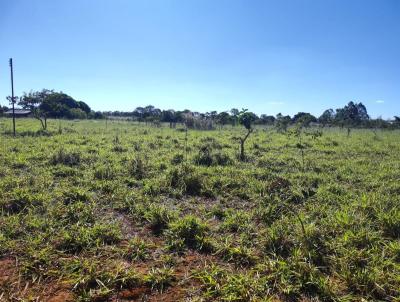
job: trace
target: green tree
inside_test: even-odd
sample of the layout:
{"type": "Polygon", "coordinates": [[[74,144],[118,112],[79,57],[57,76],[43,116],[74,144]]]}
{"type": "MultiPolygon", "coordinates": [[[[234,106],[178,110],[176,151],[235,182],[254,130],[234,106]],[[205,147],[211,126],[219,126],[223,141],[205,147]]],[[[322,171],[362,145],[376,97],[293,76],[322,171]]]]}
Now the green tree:
{"type": "Polygon", "coordinates": [[[46,107],[44,109],[42,105],[48,96],[55,92],[52,90],[43,89],[42,91],[37,91],[35,92],[31,91],[28,93],[24,92],[24,93],[20,100],[18,104],[22,107],[31,111],[34,117],[40,121],[43,130],[47,130],[47,119],[49,116],[49,112],[46,107]]]}
{"type": "Polygon", "coordinates": [[[326,109],[318,119],[318,122],[322,124],[324,126],[328,124],[332,124],[334,122],[335,118],[335,113],[333,109],[326,109]]]}
{"type": "Polygon", "coordinates": [[[238,122],[238,118],[240,111],[238,109],[234,108],[233,107],[230,111],[230,113],[232,117],[232,126],[236,126],[238,122]]]}
{"type": "Polygon", "coordinates": [[[314,116],[309,113],[301,112],[300,112],[293,116],[292,121],[293,123],[297,124],[301,124],[302,127],[308,127],[312,122],[316,122],[317,120],[314,116]]]}
{"type": "Polygon", "coordinates": [[[224,112],[220,112],[217,116],[216,118],[217,122],[217,123],[221,125],[221,127],[228,124],[230,122],[231,118],[232,117],[228,114],[230,113],[224,112]]]}
{"type": "Polygon", "coordinates": [[[243,125],[247,131],[247,132],[243,138],[239,138],[240,142],[240,160],[243,161],[245,160],[245,149],[244,147],[245,143],[249,136],[253,131],[254,130],[252,126],[255,120],[256,122],[257,118],[257,117],[254,113],[250,112],[249,113],[247,109],[242,109],[242,111],[238,114],[238,118],[239,124],[243,125]]]}
{"type": "Polygon", "coordinates": [[[19,105],[26,109],[30,109],[34,117],[40,121],[43,130],[47,130],[47,118],[86,118],[88,113],[92,110],[90,108],[85,102],[78,102],[68,95],[62,92],[56,92],[53,90],[44,89],[40,91],[31,91],[28,93],[24,93],[19,102],[19,105]]]}
{"type": "Polygon", "coordinates": [[[275,127],[278,133],[279,132],[286,132],[288,127],[291,122],[291,117],[287,115],[288,116],[284,116],[280,113],[278,113],[276,117],[275,123],[275,127]]]}

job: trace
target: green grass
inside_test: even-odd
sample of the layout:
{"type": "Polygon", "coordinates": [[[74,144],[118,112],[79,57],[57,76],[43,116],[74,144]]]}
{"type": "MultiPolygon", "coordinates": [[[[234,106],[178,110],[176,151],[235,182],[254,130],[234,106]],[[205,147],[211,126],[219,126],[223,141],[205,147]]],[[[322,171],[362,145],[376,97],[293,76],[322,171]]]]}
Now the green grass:
{"type": "MultiPolygon", "coordinates": [[[[385,131],[353,130],[348,138],[345,129],[323,129],[321,136],[303,134],[300,149],[297,137],[269,129],[257,128],[246,142],[246,161],[238,161],[239,145],[237,139],[245,129],[228,127],[211,131],[188,131],[187,149],[185,149],[185,133],[180,130],[121,121],[63,121],[50,120],[48,132],[40,131],[40,123],[30,119],[17,119],[18,137],[10,136],[11,119],[0,119],[0,259],[18,259],[16,272],[38,297],[47,285],[62,283],[79,301],[111,300],[122,290],[146,287],[150,295],[162,295],[174,287],[183,289],[177,300],[184,301],[190,297],[195,301],[267,301],[271,300],[368,301],[400,301],[400,131],[385,131]]],[[[0,283],[0,294],[13,292],[22,299],[28,299],[28,291],[20,292],[10,284],[0,283]]]]}

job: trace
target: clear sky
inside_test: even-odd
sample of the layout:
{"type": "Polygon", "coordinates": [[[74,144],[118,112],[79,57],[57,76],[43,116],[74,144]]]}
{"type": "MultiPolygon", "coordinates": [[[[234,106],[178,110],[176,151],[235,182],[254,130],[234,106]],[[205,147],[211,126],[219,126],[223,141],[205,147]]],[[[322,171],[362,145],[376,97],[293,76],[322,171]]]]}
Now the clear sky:
{"type": "Polygon", "coordinates": [[[130,0],[0,0],[0,104],[7,104],[5,97],[10,94],[8,58],[14,57],[16,96],[25,91],[46,88],[60,90],[79,100],[85,101],[95,110],[115,110],[132,111],[136,107],[151,104],[162,109],[189,109],[198,111],[225,110],[244,107],[257,113],[276,114],[280,112],[291,115],[299,111],[307,111],[319,116],[324,109],[341,107],[351,100],[363,102],[372,116],[390,117],[400,114],[400,0],[394,0],[130,0]]]}

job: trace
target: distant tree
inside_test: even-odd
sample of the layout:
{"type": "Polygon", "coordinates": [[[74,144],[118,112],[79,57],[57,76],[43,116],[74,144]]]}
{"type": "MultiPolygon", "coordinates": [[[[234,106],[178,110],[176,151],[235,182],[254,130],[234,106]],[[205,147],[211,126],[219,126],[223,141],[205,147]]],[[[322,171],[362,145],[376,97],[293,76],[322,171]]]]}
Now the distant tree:
{"type": "Polygon", "coordinates": [[[9,110],[7,106],[0,106],[0,116],[3,116],[5,112],[9,110]]]}
{"type": "Polygon", "coordinates": [[[88,118],[93,119],[105,119],[106,117],[106,112],[95,111],[91,111],[88,115],[88,118]]]}
{"type": "Polygon", "coordinates": [[[243,125],[247,131],[246,135],[242,138],[239,138],[240,142],[240,160],[243,161],[245,160],[245,150],[244,146],[246,141],[251,133],[253,132],[253,128],[252,126],[254,122],[258,118],[254,113],[250,112],[249,113],[247,109],[241,109],[243,110],[239,113],[238,118],[239,124],[243,125]]]}
{"type": "Polygon", "coordinates": [[[292,122],[296,124],[300,124],[303,127],[307,127],[313,122],[317,122],[317,120],[315,116],[314,116],[309,113],[301,112],[300,112],[293,116],[292,121],[292,122]]]}
{"type": "MultiPolygon", "coordinates": [[[[70,96],[64,93],[60,92],[52,92],[46,96],[40,106],[40,109],[47,114],[48,117],[59,118],[70,118],[68,119],[76,118],[72,112],[71,114],[71,109],[79,109],[85,114],[79,114],[82,118],[86,118],[86,112],[80,108],[80,104],[74,99],[70,96]]],[[[86,106],[82,105],[86,103],[81,102],[82,106],[86,109],[86,106]]],[[[75,115],[77,112],[75,110],[75,115]]],[[[89,110],[90,113],[90,107],[89,110]]]]}
{"type": "Polygon", "coordinates": [[[263,125],[273,125],[275,121],[275,117],[274,116],[270,116],[265,114],[261,114],[258,122],[263,125]]]}
{"type": "Polygon", "coordinates": [[[79,109],[80,109],[86,113],[87,114],[89,114],[91,112],[91,108],[84,102],[83,101],[79,101],[77,102],[79,109]]]}
{"type": "Polygon", "coordinates": [[[400,117],[398,116],[394,116],[393,126],[396,128],[400,128],[400,117]]]}
{"type": "Polygon", "coordinates": [[[176,120],[176,112],[174,110],[170,109],[171,110],[166,110],[162,111],[161,116],[161,121],[169,123],[170,128],[173,128],[177,121],[176,120]]]}
{"type": "Polygon", "coordinates": [[[285,116],[284,116],[280,113],[278,113],[276,117],[275,123],[275,127],[278,133],[279,132],[286,132],[288,127],[291,122],[292,119],[291,118],[289,115],[285,116]]]}
{"type": "Polygon", "coordinates": [[[233,107],[230,111],[230,113],[232,117],[232,126],[236,126],[238,122],[238,118],[239,114],[240,113],[238,109],[234,108],[233,107]]]}
{"type": "Polygon", "coordinates": [[[349,102],[345,107],[336,109],[336,112],[335,121],[342,126],[353,127],[361,125],[363,121],[365,121],[369,120],[369,115],[368,115],[366,107],[361,103],[359,103],[349,102]]]}
{"type": "Polygon", "coordinates": [[[132,115],[136,118],[139,123],[143,121],[144,120],[144,116],[145,110],[143,107],[138,107],[133,111],[132,115]]]}
{"type": "Polygon", "coordinates": [[[335,119],[335,113],[333,109],[326,109],[318,119],[318,122],[322,124],[323,126],[328,125],[333,123],[335,119]]]}
{"type": "Polygon", "coordinates": [[[31,91],[28,93],[24,93],[19,102],[18,105],[20,105],[22,108],[30,110],[35,118],[39,120],[41,124],[43,130],[47,130],[47,119],[49,116],[49,112],[46,107],[48,106],[43,106],[43,104],[50,95],[55,92],[52,90],[43,89],[42,91],[37,91],[35,92],[31,91]]]}
{"type": "Polygon", "coordinates": [[[56,92],[53,90],[44,89],[40,91],[31,91],[28,93],[24,93],[20,99],[18,104],[22,107],[31,111],[34,117],[40,121],[43,130],[47,130],[47,118],[86,118],[91,109],[85,102],[78,102],[68,95],[62,92],[56,92]]]}
{"type": "Polygon", "coordinates": [[[228,112],[221,112],[217,115],[216,119],[217,123],[221,125],[221,127],[230,123],[231,119],[231,117],[228,112]]]}
{"type": "Polygon", "coordinates": [[[68,117],[72,119],[83,119],[87,118],[87,116],[86,112],[79,108],[73,108],[69,110],[69,112],[68,117]]]}

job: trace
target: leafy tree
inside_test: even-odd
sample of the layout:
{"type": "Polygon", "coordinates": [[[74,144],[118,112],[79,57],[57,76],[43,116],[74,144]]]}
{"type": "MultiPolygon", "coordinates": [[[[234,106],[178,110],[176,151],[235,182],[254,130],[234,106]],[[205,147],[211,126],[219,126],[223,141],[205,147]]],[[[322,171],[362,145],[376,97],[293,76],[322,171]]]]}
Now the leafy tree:
{"type": "Polygon", "coordinates": [[[87,114],[89,114],[91,111],[91,109],[86,103],[82,101],[78,101],[77,104],[78,102],[78,107],[87,114]]]}
{"type": "Polygon", "coordinates": [[[173,127],[176,123],[177,117],[176,113],[174,110],[170,109],[171,110],[166,110],[162,111],[161,116],[161,121],[169,123],[170,128],[174,128],[173,127]]]}
{"type": "Polygon", "coordinates": [[[336,109],[336,113],[335,120],[338,124],[342,126],[353,127],[361,125],[361,123],[366,121],[369,120],[369,115],[368,115],[366,107],[361,103],[359,103],[349,102],[344,108],[340,108],[336,109]]]}
{"type": "Polygon", "coordinates": [[[332,124],[334,122],[335,118],[335,113],[333,109],[326,109],[318,119],[318,122],[322,124],[324,126],[328,124],[332,124]]]}
{"type": "Polygon", "coordinates": [[[31,111],[34,117],[40,121],[43,130],[47,130],[47,118],[49,117],[49,113],[46,107],[47,106],[42,106],[47,97],[55,92],[52,90],[43,89],[42,91],[37,91],[35,92],[31,91],[28,93],[24,93],[20,100],[18,104],[22,107],[31,111]]]}
{"type": "Polygon", "coordinates": [[[4,115],[5,112],[9,110],[7,106],[0,106],[0,116],[4,115]]]}
{"type": "Polygon", "coordinates": [[[144,120],[144,116],[145,110],[143,107],[138,107],[133,111],[132,115],[139,121],[139,123],[144,120]]]}
{"type": "Polygon", "coordinates": [[[87,115],[82,109],[78,108],[73,108],[69,110],[69,118],[74,119],[84,119],[88,116],[87,115]]]}
{"type": "Polygon", "coordinates": [[[244,145],[249,136],[253,131],[253,129],[252,124],[257,120],[257,116],[254,113],[250,112],[249,113],[247,109],[241,109],[243,110],[239,113],[238,118],[239,124],[243,125],[247,131],[246,135],[242,138],[239,138],[240,142],[240,160],[243,161],[245,160],[245,152],[244,145]]]}
{"type": "Polygon", "coordinates": [[[284,116],[280,113],[278,113],[276,117],[275,126],[278,132],[286,132],[288,127],[291,122],[291,118],[289,115],[285,116],[284,116]]]}
{"type": "Polygon", "coordinates": [[[315,117],[309,113],[301,112],[300,112],[293,116],[292,121],[292,122],[297,124],[301,124],[302,127],[307,127],[309,126],[311,122],[315,122],[317,121],[316,117],[315,117]]]}
{"type": "Polygon", "coordinates": [[[238,118],[240,111],[238,109],[234,108],[233,107],[230,111],[232,118],[232,126],[236,126],[238,122],[238,118]]]}
{"type": "Polygon", "coordinates": [[[32,113],[34,117],[40,121],[43,130],[47,130],[47,118],[86,118],[88,113],[92,110],[90,108],[85,102],[78,102],[68,95],[61,92],[56,92],[53,90],[44,89],[41,91],[31,91],[28,93],[24,93],[20,99],[18,104],[25,109],[29,109],[32,113]]]}
{"type": "Polygon", "coordinates": [[[276,120],[274,116],[270,116],[265,114],[261,114],[259,121],[260,124],[265,125],[273,125],[275,121],[276,120]]]}
{"type": "Polygon", "coordinates": [[[220,124],[222,126],[226,125],[230,122],[231,118],[232,117],[228,114],[230,113],[225,112],[221,112],[217,115],[216,119],[218,124],[220,124]]]}

